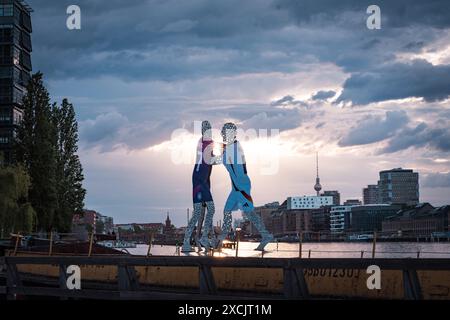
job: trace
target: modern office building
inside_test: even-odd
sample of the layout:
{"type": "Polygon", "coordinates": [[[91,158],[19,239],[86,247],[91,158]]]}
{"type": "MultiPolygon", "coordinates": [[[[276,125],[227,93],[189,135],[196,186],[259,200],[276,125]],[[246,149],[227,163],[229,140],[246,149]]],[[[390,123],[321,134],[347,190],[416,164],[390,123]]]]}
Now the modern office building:
{"type": "Polygon", "coordinates": [[[323,206],[320,208],[308,210],[311,214],[312,224],[312,229],[314,232],[318,232],[329,233],[330,227],[330,214],[331,206],[323,206]]]}
{"type": "Polygon", "coordinates": [[[331,234],[341,234],[351,229],[351,210],[353,206],[335,206],[331,207],[330,214],[330,230],[331,234]]]}
{"type": "Polygon", "coordinates": [[[32,31],[30,12],[32,12],[31,8],[23,1],[19,0],[0,0],[0,151],[3,155],[3,160],[7,163],[12,162],[12,147],[17,127],[23,117],[23,112],[22,99],[26,91],[26,86],[30,78],[30,74],[32,69],[31,58],[31,54],[32,48],[30,35],[32,31]]]}
{"type": "Polygon", "coordinates": [[[336,206],[340,205],[340,194],[337,190],[334,190],[330,191],[325,191],[320,195],[323,196],[332,196],[333,198],[333,205],[337,205],[336,206]]]}
{"type": "Polygon", "coordinates": [[[351,208],[351,232],[365,232],[382,231],[382,221],[388,217],[395,215],[398,211],[402,209],[402,205],[378,204],[373,205],[355,206],[351,208]]]}
{"type": "Polygon", "coordinates": [[[332,206],[333,204],[333,197],[331,196],[303,196],[299,197],[288,197],[287,200],[287,209],[291,210],[298,209],[317,209],[324,206],[332,206]]]}
{"type": "Polygon", "coordinates": [[[419,174],[410,169],[394,168],[396,169],[381,171],[379,174],[381,179],[378,181],[379,199],[379,203],[392,204],[404,204],[413,205],[419,203],[419,174]]]}
{"type": "Polygon", "coordinates": [[[363,203],[364,205],[373,204],[377,204],[378,202],[378,185],[369,185],[365,188],[363,188],[363,203]]]}

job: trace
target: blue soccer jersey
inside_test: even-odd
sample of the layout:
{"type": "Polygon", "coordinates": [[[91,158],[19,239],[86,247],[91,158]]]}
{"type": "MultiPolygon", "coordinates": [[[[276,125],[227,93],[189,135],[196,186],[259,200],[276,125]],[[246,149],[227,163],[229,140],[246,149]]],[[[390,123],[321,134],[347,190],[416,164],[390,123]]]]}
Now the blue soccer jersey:
{"type": "Polygon", "coordinates": [[[196,164],[194,168],[192,176],[193,190],[193,203],[201,203],[211,201],[213,201],[212,196],[210,189],[210,178],[212,170],[212,165],[206,161],[212,158],[213,154],[212,150],[213,142],[212,140],[206,140],[200,139],[197,149],[197,155],[196,164]],[[209,152],[208,156],[204,155],[209,152]]]}
{"type": "Polygon", "coordinates": [[[247,172],[245,156],[242,148],[239,142],[235,141],[233,144],[224,145],[223,159],[222,160],[230,176],[232,184],[232,190],[226,202],[224,210],[227,211],[234,211],[239,209],[245,212],[253,211],[254,207],[251,195],[251,182],[247,172]]]}

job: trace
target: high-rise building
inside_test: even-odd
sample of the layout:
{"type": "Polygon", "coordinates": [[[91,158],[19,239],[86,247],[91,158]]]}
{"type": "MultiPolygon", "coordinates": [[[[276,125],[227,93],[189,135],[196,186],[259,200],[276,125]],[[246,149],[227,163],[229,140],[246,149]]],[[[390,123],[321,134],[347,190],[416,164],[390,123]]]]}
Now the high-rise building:
{"type": "Polygon", "coordinates": [[[23,117],[23,110],[22,99],[26,92],[26,86],[29,80],[32,67],[30,54],[32,50],[31,39],[30,35],[32,31],[31,19],[30,14],[32,10],[23,0],[0,0],[0,153],[2,153],[6,163],[12,162],[12,147],[17,127],[23,117]]]}
{"type": "Polygon", "coordinates": [[[364,205],[371,204],[377,204],[378,202],[378,185],[369,185],[365,188],[363,188],[363,203],[364,205]]]}
{"type": "Polygon", "coordinates": [[[340,193],[336,190],[332,190],[334,191],[325,191],[320,195],[323,196],[331,196],[333,199],[333,205],[340,205],[340,193]]]}
{"type": "Polygon", "coordinates": [[[411,205],[419,203],[419,174],[410,169],[394,168],[396,169],[382,171],[379,173],[380,179],[378,182],[378,199],[379,203],[394,204],[409,204],[411,205]]]}

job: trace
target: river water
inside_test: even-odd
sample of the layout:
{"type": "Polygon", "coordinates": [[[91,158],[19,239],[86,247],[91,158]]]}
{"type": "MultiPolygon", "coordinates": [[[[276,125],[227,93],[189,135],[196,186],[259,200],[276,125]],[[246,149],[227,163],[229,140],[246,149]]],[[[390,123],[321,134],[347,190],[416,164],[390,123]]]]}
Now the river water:
{"type": "MultiPolygon", "coordinates": [[[[380,258],[415,258],[419,255],[420,258],[450,258],[450,242],[430,243],[402,242],[380,242],[376,244],[375,257],[380,258]]],[[[369,242],[359,243],[354,242],[350,243],[337,242],[335,243],[325,243],[302,243],[302,257],[321,258],[360,258],[361,254],[365,258],[371,258],[373,245],[369,242]]],[[[286,258],[299,256],[299,243],[272,243],[268,244],[264,253],[253,250],[258,246],[258,242],[240,242],[238,253],[238,257],[284,257],[286,258]]],[[[150,251],[152,255],[163,256],[173,256],[178,254],[175,246],[169,246],[153,245],[150,251]]],[[[148,250],[148,245],[139,245],[135,248],[126,249],[133,255],[146,255],[148,250]]],[[[213,255],[217,256],[235,256],[237,252],[233,249],[222,249],[222,252],[218,252],[213,255]]],[[[188,254],[198,256],[198,252],[188,254]]]]}

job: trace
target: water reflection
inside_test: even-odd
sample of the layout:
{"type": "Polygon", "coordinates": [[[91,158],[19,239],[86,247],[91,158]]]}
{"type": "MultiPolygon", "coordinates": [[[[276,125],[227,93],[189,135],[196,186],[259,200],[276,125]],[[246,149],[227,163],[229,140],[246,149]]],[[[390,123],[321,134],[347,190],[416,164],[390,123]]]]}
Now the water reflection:
{"type": "MultiPolygon", "coordinates": [[[[376,244],[375,257],[380,258],[419,258],[450,258],[450,242],[432,243],[392,242],[380,242],[376,244]]],[[[325,243],[303,243],[302,248],[302,258],[359,258],[362,256],[366,258],[372,258],[372,243],[325,243]]],[[[263,253],[254,250],[259,244],[255,242],[241,242],[239,245],[239,257],[284,257],[286,258],[299,256],[299,248],[298,243],[270,243],[266,248],[267,251],[263,253]]],[[[156,245],[151,248],[151,254],[161,256],[172,256],[177,255],[175,246],[164,246],[156,245]]],[[[148,245],[139,245],[135,248],[127,250],[132,254],[137,255],[147,255],[148,245]]],[[[221,253],[217,252],[214,255],[220,257],[235,256],[235,250],[231,249],[223,249],[221,253]]],[[[194,256],[199,256],[198,252],[188,254],[194,256]]],[[[200,255],[205,255],[201,252],[200,255]]]]}

